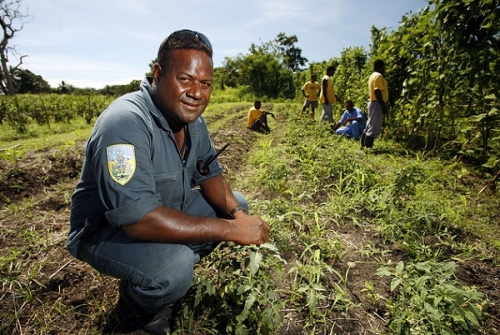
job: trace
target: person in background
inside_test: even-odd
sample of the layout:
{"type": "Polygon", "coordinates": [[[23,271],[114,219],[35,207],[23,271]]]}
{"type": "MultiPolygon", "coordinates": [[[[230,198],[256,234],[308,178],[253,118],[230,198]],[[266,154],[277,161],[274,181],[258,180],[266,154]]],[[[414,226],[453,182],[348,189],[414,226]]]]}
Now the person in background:
{"type": "Polygon", "coordinates": [[[247,123],[247,128],[257,131],[262,131],[268,133],[271,131],[268,125],[267,120],[267,115],[271,115],[275,119],[274,114],[269,112],[263,111],[261,109],[261,101],[256,100],[253,107],[249,110],[248,114],[247,123]]]}
{"type": "Polygon", "coordinates": [[[339,122],[332,127],[332,133],[335,132],[336,134],[345,136],[348,138],[353,138],[358,141],[365,127],[365,117],[363,112],[359,108],[355,107],[353,101],[347,100],[345,103],[345,110],[339,122]]]}
{"type": "Polygon", "coordinates": [[[321,116],[321,120],[325,120],[331,123],[335,123],[333,116],[333,104],[336,103],[336,97],[333,85],[333,80],[332,76],[333,76],[336,69],[332,66],[327,67],[325,76],[322,78],[320,98],[320,101],[323,107],[323,111],[321,116]]]}
{"type": "Polygon", "coordinates": [[[318,94],[321,90],[321,85],[317,81],[317,75],[313,74],[311,77],[310,81],[306,82],[303,86],[301,90],[303,95],[306,99],[303,105],[302,109],[300,113],[300,118],[309,106],[311,110],[310,116],[312,120],[314,118],[315,109],[318,107],[318,94]]]}
{"type": "Polygon", "coordinates": [[[143,330],[153,334],[170,333],[173,323],[171,305],[185,295],[191,285],[194,274],[194,267],[201,257],[209,253],[222,241],[230,241],[243,245],[260,245],[267,241],[270,227],[260,216],[248,214],[248,205],[244,195],[232,191],[215,156],[216,152],[211,140],[202,114],[209,103],[213,78],[212,46],[206,36],[198,32],[184,29],[174,32],[161,43],[151,77],[143,78],[139,91],[124,95],[116,100],[100,115],[86,144],[82,172],[72,197],[69,232],[67,246],[73,256],[89,264],[99,272],[119,279],[120,302],[128,307],[143,330]],[[202,162],[207,162],[203,169],[199,167],[202,162]]]}
{"type": "Polygon", "coordinates": [[[388,113],[388,108],[389,94],[387,81],[384,77],[385,73],[385,62],[379,59],[374,62],[374,71],[370,76],[368,80],[368,85],[369,101],[367,109],[368,109],[368,120],[364,131],[361,137],[361,147],[372,148],[375,139],[381,132],[384,119],[384,115],[388,113]]]}

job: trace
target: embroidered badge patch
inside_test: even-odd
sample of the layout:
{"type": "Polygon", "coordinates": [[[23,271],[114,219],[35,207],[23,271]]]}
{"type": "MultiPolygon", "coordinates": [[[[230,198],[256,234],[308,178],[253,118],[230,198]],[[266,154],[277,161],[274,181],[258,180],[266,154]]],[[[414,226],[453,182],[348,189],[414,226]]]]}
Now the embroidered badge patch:
{"type": "Polygon", "coordinates": [[[112,145],[106,148],[107,152],[107,160],[108,170],[112,179],[121,185],[125,185],[126,183],[130,181],[136,170],[136,166],[135,149],[133,145],[129,144],[115,144],[117,145],[112,145]]]}

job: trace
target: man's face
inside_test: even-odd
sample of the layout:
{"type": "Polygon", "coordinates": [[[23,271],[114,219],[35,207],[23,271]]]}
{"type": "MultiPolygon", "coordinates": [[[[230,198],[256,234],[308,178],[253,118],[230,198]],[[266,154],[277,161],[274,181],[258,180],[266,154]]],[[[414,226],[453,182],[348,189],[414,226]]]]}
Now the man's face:
{"type": "Polygon", "coordinates": [[[347,111],[348,110],[351,114],[352,113],[354,105],[352,104],[354,103],[345,103],[345,107],[347,111]]]}
{"type": "Polygon", "coordinates": [[[313,82],[313,83],[317,81],[317,76],[312,76],[311,78],[311,82],[313,82]]]}
{"type": "Polygon", "coordinates": [[[172,51],[172,57],[168,68],[162,69],[159,65],[155,65],[153,69],[153,76],[154,80],[153,89],[153,98],[155,103],[167,120],[171,127],[182,127],[187,123],[195,121],[204,111],[210,100],[211,88],[213,77],[213,64],[211,58],[204,52],[199,50],[185,49],[181,49],[172,51]]]}

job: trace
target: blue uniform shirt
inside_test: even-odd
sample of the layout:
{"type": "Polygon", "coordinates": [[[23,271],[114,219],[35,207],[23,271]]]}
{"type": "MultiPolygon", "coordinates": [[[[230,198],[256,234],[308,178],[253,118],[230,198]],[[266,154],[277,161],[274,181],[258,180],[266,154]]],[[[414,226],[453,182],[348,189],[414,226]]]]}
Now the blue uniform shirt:
{"type": "Polygon", "coordinates": [[[73,253],[72,246],[81,236],[80,232],[87,221],[91,221],[104,216],[111,225],[118,226],[136,223],[147,213],[162,205],[182,211],[192,188],[203,181],[223,172],[216,158],[210,165],[210,173],[206,176],[201,176],[196,170],[196,164],[198,160],[206,161],[216,153],[208,133],[206,124],[202,116],[195,121],[187,125],[189,138],[189,149],[185,163],[183,163],[172,132],[166,120],[152,101],[151,94],[150,78],[145,78],[142,82],[139,91],[122,96],[116,100],[99,116],[92,133],[85,146],[85,157],[81,174],[72,198],[68,246],[73,253]]]}
{"type": "MultiPolygon", "coordinates": [[[[345,122],[350,118],[361,118],[360,124],[364,127],[365,123],[365,119],[364,114],[359,108],[355,107],[353,107],[352,115],[348,110],[345,110],[339,122],[340,125],[344,125],[345,122]]],[[[350,125],[352,122],[353,121],[349,121],[350,125]]]]}

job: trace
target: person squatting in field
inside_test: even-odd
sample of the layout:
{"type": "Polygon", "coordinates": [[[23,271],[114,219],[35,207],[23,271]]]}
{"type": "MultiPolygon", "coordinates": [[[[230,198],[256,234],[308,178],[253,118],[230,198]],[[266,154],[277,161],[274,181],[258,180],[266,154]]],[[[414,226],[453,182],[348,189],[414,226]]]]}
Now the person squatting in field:
{"type": "Polygon", "coordinates": [[[369,102],[367,107],[368,111],[368,119],[365,130],[361,137],[361,147],[365,147],[369,148],[373,147],[374,141],[375,139],[381,132],[384,119],[384,115],[388,112],[388,108],[389,94],[387,81],[384,77],[385,73],[385,63],[379,59],[374,62],[374,71],[370,76],[368,80],[368,84],[369,102]]]}
{"type": "Polygon", "coordinates": [[[345,103],[345,107],[346,109],[343,113],[341,118],[338,123],[332,126],[331,130],[337,134],[344,136],[348,138],[353,138],[358,141],[365,127],[365,117],[363,112],[359,108],[354,106],[353,100],[347,100],[345,103]]]}
{"type": "Polygon", "coordinates": [[[313,74],[311,77],[310,81],[306,82],[303,86],[301,90],[304,97],[305,97],[305,101],[303,105],[300,114],[300,118],[308,107],[311,109],[310,118],[314,119],[315,114],[315,110],[318,106],[318,94],[321,90],[321,85],[317,81],[317,75],[313,74]]]}
{"type": "Polygon", "coordinates": [[[257,131],[263,131],[267,133],[271,131],[268,125],[267,119],[267,115],[271,115],[274,119],[275,117],[273,113],[267,112],[261,110],[261,101],[256,100],[253,107],[251,107],[248,113],[247,122],[247,128],[257,131]]]}
{"type": "Polygon", "coordinates": [[[81,175],[72,197],[69,232],[67,246],[72,255],[89,264],[100,272],[120,279],[120,301],[137,313],[137,320],[143,329],[154,334],[165,334],[173,324],[170,306],[185,295],[192,282],[195,264],[222,241],[230,241],[243,245],[261,245],[267,241],[270,227],[261,217],[248,214],[248,205],[244,195],[232,191],[222,172],[220,163],[215,159],[202,171],[196,168],[199,162],[208,162],[216,153],[202,115],[209,102],[213,77],[212,47],[205,35],[191,30],[180,30],[169,35],[160,45],[156,62],[152,68],[152,77],[143,78],[139,91],[119,97],[100,115],[85,146],[85,155],[81,175]]]}

